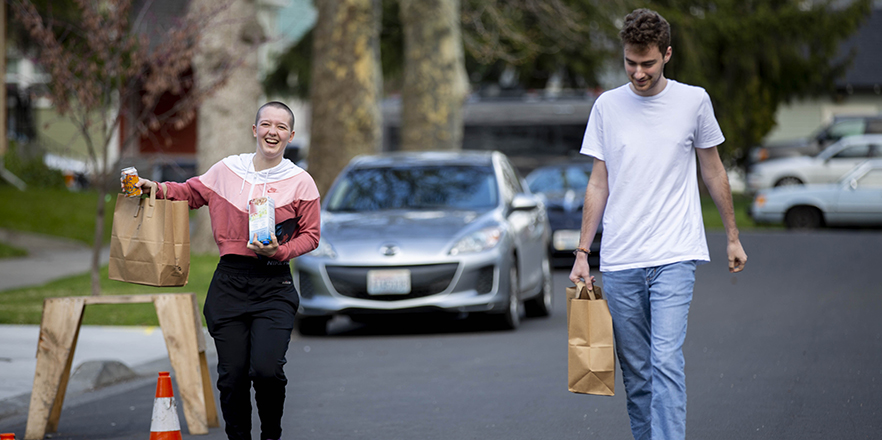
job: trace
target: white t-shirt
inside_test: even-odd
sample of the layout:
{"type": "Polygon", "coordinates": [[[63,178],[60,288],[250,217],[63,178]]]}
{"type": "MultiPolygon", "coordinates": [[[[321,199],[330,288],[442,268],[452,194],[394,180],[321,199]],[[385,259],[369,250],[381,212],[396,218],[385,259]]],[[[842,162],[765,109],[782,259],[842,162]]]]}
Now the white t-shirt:
{"type": "Polygon", "coordinates": [[[683,84],[669,79],[664,90],[657,95],[646,97],[635,94],[627,84],[604,93],[596,100],[591,112],[580,152],[604,161],[608,172],[609,196],[603,217],[603,231],[601,249],[601,272],[658,266],[687,260],[710,261],[702,219],[694,148],[710,148],[722,143],[724,138],[713,112],[711,101],[703,88],[683,84]]]}

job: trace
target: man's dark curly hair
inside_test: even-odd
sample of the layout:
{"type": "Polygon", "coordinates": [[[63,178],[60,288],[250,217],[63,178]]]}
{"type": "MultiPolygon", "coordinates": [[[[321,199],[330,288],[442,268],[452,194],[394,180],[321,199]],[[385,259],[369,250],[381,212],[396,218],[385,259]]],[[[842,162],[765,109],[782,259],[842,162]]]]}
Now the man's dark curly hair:
{"type": "Polygon", "coordinates": [[[660,15],[656,12],[648,9],[641,8],[635,10],[626,16],[624,20],[624,24],[619,34],[623,44],[628,44],[648,48],[654,45],[658,47],[660,52],[664,54],[671,43],[671,33],[669,23],[660,15]]]}

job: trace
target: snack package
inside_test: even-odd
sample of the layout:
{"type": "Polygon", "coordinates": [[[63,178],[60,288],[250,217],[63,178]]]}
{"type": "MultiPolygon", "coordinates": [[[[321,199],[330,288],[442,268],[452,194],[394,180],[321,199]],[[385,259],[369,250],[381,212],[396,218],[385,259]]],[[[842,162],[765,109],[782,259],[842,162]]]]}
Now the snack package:
{"type": "Polygon", "coordinates": [[[271,235],[275,228],[275,205],[274,200],[270,197],[260,197],[249,200],[249,242],[253,242],[256,233],[258,241],[268,246],[272,241],[271,235]]]}

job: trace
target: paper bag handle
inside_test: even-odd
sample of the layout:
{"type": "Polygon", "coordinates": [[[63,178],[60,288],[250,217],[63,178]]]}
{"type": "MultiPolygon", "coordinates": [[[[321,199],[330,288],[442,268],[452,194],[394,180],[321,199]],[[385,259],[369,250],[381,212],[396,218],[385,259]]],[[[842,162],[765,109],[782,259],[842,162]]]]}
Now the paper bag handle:
{"type": "Polygon", "coordinates": [[[586,284],[582,280],[575,283],[577,291],[576,299],[583,299],[582,292],[584,291],[588,292],[588,299],[593,300],[597,300],[595,293],[593,289],[588,289],[586,284]]]}
{"type": "Polygon", "coordinates": [[[152,218],[154,212],[156,200],[156,191],[151,189],[150,193],[149,198],[140,200],[142,201],[139,204],[139,209],[135,211],[134,217],[137,217],[142,207],[146,203],[149,209],[146,212],[146,218],[152,218]]]}

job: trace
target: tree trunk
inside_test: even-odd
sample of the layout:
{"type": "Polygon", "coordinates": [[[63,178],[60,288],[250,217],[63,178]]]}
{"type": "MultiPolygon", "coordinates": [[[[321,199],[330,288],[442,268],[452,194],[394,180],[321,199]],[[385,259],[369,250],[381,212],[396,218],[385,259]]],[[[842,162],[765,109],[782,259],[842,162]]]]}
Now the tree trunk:
{"type": "Polygon", "coordinates": [[[404,83],[402,92],[401,123],[401,150],[457,150],[462,148],[463,118],[462,106],[467,90],[467,84],[461,35],[460,0],[400,0],[400,14],[403,28],[405,52],[404,83]]]}
{"type": "MultiPolygon", "coordinates": [[[[109,160],[108,144],[107,140],[111,136],[104,126],[102,132],[104,135],[101,140],[103,154],[94,161],[97,174],[92,183],[98,190],[97,199],[93,245],[90,269],[91,296],[101,296],[100,273],[101,262],[100,258],[104,243],[103,242],[105,223],[105,217],[106,203],[105,198],[108,193],[107,183],[111,174],[109,160]]],[[[86,136],[85,141],[90,151],[95,151],[94,145],[91,137],[86,136]]]]}
{"type": "MultiPolygon", "coordinates": [[[[215,24],[204,29],[193,63],[197,84],[209,84],[228,70],[230,61],[235,65],[225,85],[207,98],[199,108],[197,118],[197,159],[198,173],[202,174],[215,163],[229,155],[256,151],[256,145],[251,130],[262,93],[259,77],[257,45],[263,41],[264,33],[256,15],[257,6],[255,0],[232,0],[216,19],[215,24]]],[[[210,220],[207,209],[201,209],[197,215],[196,224],[191,234],[191,248],[194,253],[217,253],[218,249],[213,237],[210,220]]],[[[203,7],[217,7],[217,0],[193,0],[190,7],[191,14],[203,7]]]]}
{"type": "MultiPolygon", "coordinates": [[[[99,172],[100,179],[96,186],[98,191],[95,221],[95,229],[90,267],[90,274],[91,296],[101,296],[100,273],[101,262],[100,257],[104,244],[103,239],[104,235],[105,199],[107,192],[106,183],[108,179],[104,176],[108,174],[99,172]]],[[[106,158],[104,169],[106,170],[106,158]]]]}
{"type": "Polygon", "coordinates": [[[381,115],[379,105],[382,79],[379,62],[379,50],[380,0],[317,0],[318,17],[313,32],[313,58],[311,94],[312,117],[310,146],[308,156],[309,170],[321,194],[325,194],[336,176],[350,160],[358,154],[373,153],[381,149],[381,115]]]}

